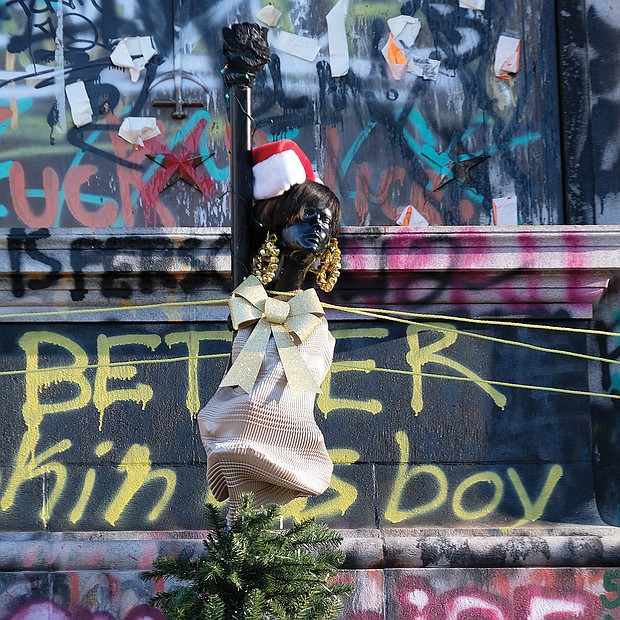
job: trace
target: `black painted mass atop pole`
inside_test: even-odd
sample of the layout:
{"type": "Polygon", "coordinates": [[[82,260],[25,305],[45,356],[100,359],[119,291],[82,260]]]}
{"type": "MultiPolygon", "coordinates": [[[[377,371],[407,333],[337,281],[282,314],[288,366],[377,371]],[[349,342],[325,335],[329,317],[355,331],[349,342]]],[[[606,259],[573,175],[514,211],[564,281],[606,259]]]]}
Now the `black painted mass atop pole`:
{"type": "Polygon", "coordinates": [[[249,275],[251,263],[252,233],[251,218],[253,205],[252,182],[252,88],[256,75],[271,60],[267,38],[267,29],[253,23],[233,24],[231,28],[223,28],[223,51],[227,62],[223,72],[225,83],[229,90],[231,140],[230,159],[230,176],[231,242],[231,265],[233,290],[249,275]]]}

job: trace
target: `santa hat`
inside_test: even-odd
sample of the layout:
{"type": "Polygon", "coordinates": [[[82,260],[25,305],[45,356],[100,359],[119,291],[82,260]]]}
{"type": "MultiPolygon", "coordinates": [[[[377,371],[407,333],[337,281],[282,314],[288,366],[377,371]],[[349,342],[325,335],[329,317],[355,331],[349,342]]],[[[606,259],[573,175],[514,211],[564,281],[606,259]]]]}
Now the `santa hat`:
{"type": "Polygon", "coordinates": [[[300,148],[294,141],[287,139],[275,141],[257,147],[252,150],[253,169],[253,194],[255,199],[260,200],[276,197],[281,195],[293,186],[308,180],[320,182],[315,175],[309,160],[300,148]]]}

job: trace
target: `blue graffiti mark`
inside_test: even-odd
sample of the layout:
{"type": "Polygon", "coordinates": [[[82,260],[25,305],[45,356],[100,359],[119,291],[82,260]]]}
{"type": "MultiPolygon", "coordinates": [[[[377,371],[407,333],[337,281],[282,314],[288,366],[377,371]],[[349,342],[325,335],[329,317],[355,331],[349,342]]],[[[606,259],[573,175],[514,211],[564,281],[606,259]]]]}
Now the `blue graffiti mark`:
{"type": "MultiPolygon", "coordinates": [[[[0,162],[0,179],[4,179],[8,178],[10,169],[12,164],[13,164],[13,160],[8,160],[4,162],[0,162]]],[[[8,214],[8,209],[4,204],[0,204],[0,217],[6,217],[8,214]]]]}
{"type": "Polygon", "coordinates": [[[283,139],[289,139],[294,140],[299,134],[299,128],[288,128],[283,131],[276,134],[270,134],[268,139],[270,143],[276,141],[283,139]]]}
{"type": "MultiPolygon", "coordinates": [[[[17,102],[17,110],[18,114],[22,113],[29,109],[33,103],[33,99],[24,99],[17,102]]],[[[6,131],[10,127],[11,121],[11,117],[0,123],[0,135],[6,131]]],[[[8,99],[2,99],[0,102],[0,106],[5,108],[10,107],[11,103],[8,99]]]]}
{"type": "Polygon", "coordinates": [[[0,179],[3,179],[8,178],[10,169],[12,164],[13,164],[13,160],[6,160],[8,161],[0,162],[0,179]]]}
{"type": "Polygon", "coordinates": [[[351,146],[344,158],[341,165],[341,176],[345,176],[356,152],[358,151],[362,144],[367,138],[378,123],[375,121],[371,121],[367,123],[351,146]]]}
{"type": "Polygon", "coordinates": [[[529,134],[524,136],[517,137],[512,140],[508,143],[508,147],[512,148],[523,145],[535,140],[542,138],[542,134],[536,132],[536,133],[529,134]]]}
{"type": "Polygon", "coordinates": [[[465,130],[461,136],[461,140],[464,141],[473,135],[476,130],[479,126],[485,122],[485,115],[486,114],[482,113],[474,118],[471,123],[469,127],[465,130]]]}
{"type": "Polygon", "coordinates": [[[43,189],[26,189],[25,194],[27,197],[38,198],[45,198],[45,193],[43,189]]]}
{"type": "Polygon", "coordinates": [[[435,148],[437,144],[436,140],[432,132],[426,123],[420,111],[416,109],[412,109],[408,116],[408,119],[416,129],[423,141],[431,147],[435,148]]]}

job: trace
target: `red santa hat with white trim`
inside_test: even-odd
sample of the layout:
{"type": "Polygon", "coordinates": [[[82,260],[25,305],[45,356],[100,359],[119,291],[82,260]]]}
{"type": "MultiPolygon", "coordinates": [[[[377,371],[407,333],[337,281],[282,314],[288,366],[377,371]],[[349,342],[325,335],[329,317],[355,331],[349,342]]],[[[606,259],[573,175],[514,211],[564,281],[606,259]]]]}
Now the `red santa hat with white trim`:
{"type": "Polygon", "coordinates": [[[302,183],[307,180],[321,182],[315,175],[311,164],[308,158],[298,145],[288,138],[256,147],[252,151],[253,169],[253,191],[254,199],[261,200],[276,197],[281,195],[295,185],[302,183]]]}

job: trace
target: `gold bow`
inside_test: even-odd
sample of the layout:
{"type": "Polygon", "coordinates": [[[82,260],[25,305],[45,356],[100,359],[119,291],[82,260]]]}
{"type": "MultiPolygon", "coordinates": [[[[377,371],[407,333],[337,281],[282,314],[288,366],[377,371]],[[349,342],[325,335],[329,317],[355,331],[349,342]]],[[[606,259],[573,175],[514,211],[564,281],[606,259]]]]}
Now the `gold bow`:
{"type": "Polygon", "coordinates": [[[317,380],[311,373],[298,350],[291,334],[295,335],[303,343],[319,325],[324,312],[315,290],[311,289],[302,291],[287,301],[282,301],[268,297],[263,285],[255,276],[251,275],[233,291],[229,304],[233,329],[256,325],[235,361],[221,382],[220,386],[240,386],[245,392],[250,393],[258,375],[265,353],[269,338],[273,335],[289,386],[294,395],[305,391],[320,392],[320,386],[317,380]]]}

